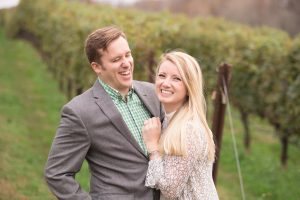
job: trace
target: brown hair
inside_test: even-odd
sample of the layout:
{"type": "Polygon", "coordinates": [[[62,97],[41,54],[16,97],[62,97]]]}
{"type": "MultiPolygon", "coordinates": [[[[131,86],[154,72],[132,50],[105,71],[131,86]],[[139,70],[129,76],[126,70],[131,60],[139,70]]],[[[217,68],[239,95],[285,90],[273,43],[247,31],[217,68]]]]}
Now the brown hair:
{"type": "Polygon", "coordinates": [[[99,62],[101,65],[101,59],[100,61],[101,55],[102,57],[101,52],[106,50],[110,43],[120,37],[122,37],[126,39],[126,36],[124,32],[118,27],[114,25],[113,25],[101,28],[94,31],[89,35],[88,36],[85,42],[85,52],[88,59],[90,63],[95,62],[99,62]]]}

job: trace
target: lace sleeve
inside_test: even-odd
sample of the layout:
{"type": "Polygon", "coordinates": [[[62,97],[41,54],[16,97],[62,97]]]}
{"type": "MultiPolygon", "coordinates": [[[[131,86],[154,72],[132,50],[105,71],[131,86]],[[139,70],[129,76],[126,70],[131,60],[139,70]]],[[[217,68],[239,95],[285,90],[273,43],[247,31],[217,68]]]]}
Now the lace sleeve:
{"type": "Polygon", "coordinates": [[[204,161],[207,157],[207,144],[206,140],[205,135],[202,128],[197,130],[193,128],[192,124],[188,124],[186,129],[187,133],[187,149],[188,155],[184,157],[182,156],[165,156],[161,159],[155,159],[150,161],[147,173],[146,180],[146,186],[154,188],[160,189],[162,194],[167,198],[175,198],[179,196],[187,183],[189,177],[192,176],[192,171],[199,159],[204,161]]]}

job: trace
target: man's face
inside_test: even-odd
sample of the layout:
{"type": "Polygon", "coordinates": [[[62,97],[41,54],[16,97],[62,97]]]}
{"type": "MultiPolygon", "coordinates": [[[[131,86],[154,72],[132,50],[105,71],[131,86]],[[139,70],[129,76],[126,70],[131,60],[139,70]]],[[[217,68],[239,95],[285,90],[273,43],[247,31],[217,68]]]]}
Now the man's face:
{"type": "Polygon", "coordinates": [[[113,88],[117,90],[122,94],[127,94],[129,90],[132,86],[133,76],[133,72],[134,66],[130,48],[126,39],[120,36],[119,38],[111,42],[107,48],[106,51],[102,51],[101,64],[99,64],[98,71],[94,70],[99,76],[101,80],[113,88]]]}

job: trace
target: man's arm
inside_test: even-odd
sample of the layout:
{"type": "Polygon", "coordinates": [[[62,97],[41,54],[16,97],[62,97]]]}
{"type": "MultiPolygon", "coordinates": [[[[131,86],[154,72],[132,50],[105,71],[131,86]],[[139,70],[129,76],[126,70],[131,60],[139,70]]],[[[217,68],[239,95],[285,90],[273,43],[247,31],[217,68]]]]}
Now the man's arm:
{"type": "Polygon", "coordinates": [[[91,198],[88,193],[82,190],[80,186],[75,179],[75,175],[80,169],[85,158],[87,152],[90,146],[90,139],[88,134],[86,128],[78,115],[68,106],[64,106],[62,110],[61,121],[52,145],[49,155],[47,163],[45,167],[45,175],[46,181],[49,187],[56,197],[61,200],[90,200],[91,198]]]}

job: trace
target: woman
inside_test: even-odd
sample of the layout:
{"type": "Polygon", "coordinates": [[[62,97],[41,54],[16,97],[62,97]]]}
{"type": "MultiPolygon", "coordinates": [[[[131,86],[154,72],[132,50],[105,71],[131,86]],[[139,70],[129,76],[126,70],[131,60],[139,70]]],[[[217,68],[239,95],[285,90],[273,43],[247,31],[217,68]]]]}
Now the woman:
{"type": "Polygon", "coordinates": [[[160,136],[161,128],[159,118],[152,118],[145,121],[143,129],[143,137],[149,153],[149,165],[146,180],[146,186],[159,189],[161,190],[161,199],[196,200],[214,200],[219,198],[212,178],[212,165],[214,161],[215,149],[212,132],[208,126],[206,118],[206,106],[203,92],[202,73],[199,65],[195,59],[186,53],[176,51],[172,51],[163,55],[157,70],[155,87],[157,96],[163,105],[166,112],[166,116],[163,125],[163,132],[160,136]]]}

